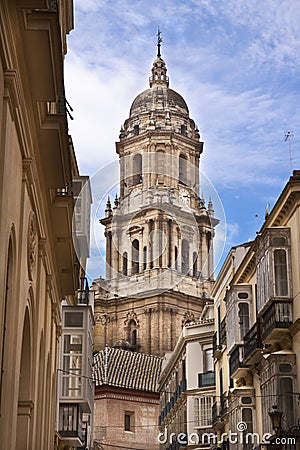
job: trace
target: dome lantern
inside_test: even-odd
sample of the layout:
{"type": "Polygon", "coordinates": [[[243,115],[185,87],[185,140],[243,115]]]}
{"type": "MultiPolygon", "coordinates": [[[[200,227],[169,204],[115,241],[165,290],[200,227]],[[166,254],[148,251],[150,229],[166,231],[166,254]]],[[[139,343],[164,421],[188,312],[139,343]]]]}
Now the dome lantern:
{"type": "Polygon", "coordinates": [[[169,85],[169,79],[167,75],[166,76],[167,70],[166,65],[164,60],[162,59],[160,50],[162,41],[160,28],[158,26],[157,41],[157,56],[153,63],[152,70],[151,69],[152,75],[149,79],[150,88],[153,86],[158,85],[168,87],[169,85]]]}

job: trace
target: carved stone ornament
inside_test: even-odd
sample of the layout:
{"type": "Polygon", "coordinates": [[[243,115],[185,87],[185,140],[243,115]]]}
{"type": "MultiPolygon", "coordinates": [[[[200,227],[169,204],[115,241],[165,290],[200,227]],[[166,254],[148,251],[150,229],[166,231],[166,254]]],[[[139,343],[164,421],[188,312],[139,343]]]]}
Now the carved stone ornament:
{"type": "Polygon", "coordinates": [[[139,327],[139,321],[135,312],[132,311],[127,313],[126,318],[124,322],[124,328],[127,328],[131,320],[134,320],[136,323],[138,329],[139,327]]]}
{"type": "Polygon", "coordinates": [[[184,315],[184,319],[182,321],[182,326],[183,326],[189,323],[195,322],[195,318],[193,313],[189,311],[186,311],[184,315]]]}
{"type": "Polygon", "coordinates": [[[37,241],[36,222],[36,218],[34,213],[32,213],[29,220],[28,235],[28,246],[27,251],[28,257],[27,255],[28,263],[28,272],[30,280],[32,280],[36,262],[37,254],[37,241]]]}

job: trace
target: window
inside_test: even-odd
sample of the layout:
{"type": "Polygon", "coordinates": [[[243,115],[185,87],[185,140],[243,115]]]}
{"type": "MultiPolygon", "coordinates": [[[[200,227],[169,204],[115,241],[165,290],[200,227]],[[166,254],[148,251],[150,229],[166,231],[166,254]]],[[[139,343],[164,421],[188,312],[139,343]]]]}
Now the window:
{"type": "Polygon", "coordinates": [[[222,367],[219,371],[219,389],[221,396],[224,392],[223,383],[223,370],[222,367]]]}
{"type": "Polygon", "coordinates": [[[134,432],[135,423],[135,417],[134,412],[125,411],[124,418],[124,429],[125,431],[134,432]]]}
{"type": "Polygon", "coordinates": [[[83,313],[81,312],[65,312],[65,327],[71,327],[82,328],[83,326],[83,313]]]}
{"type": "Polygon", "coordinates": [[[276,249],[274,252],[274,264],[275,286],[275,296],[288,296],[288,287],[287,268],[287,264],[286,251],[283,249],[276,249]]]}
{"type": "Polygon", "coordinates": [[[185,360],[186,359],[182,360],[182,380],[185,380],[186,376],[186,362],[185,360]]]}
{"type": "Polygon", "coordinates": [[[193,254],[193,277],[197,278],[197,254],[195,251],[193,254]]]}
{"type": "Polygon", "coordinates": [[[127,276],[128,274],[128,259],[127,252],[124,252],[123,255],[123,265],[122,269],[123,275],[127,276]]]}
{"type": "Polygon", "coordinates": [[[204,351],[204,372],[213,371],[214,369],[213,353],[213,349],[207,349],[205,350],[204,351]]]}
{"type": "Polygon", "coordinates": [[[133,319],[131,319],[128,325],[128,341],[134,346],[138,345],[137,344],[137,324],[135,320],[133,319]]]}
{"type": "Polygon", "coordinates": [[[189,270],[189,243],[185,238],[182,242],[182,273],[186,274],[189,270]]]}
{"type": "Polygon", "coordinates": [[[139,273],[139,242],[136,238],[132,243],[132,274],[136,274],[139,273]]]}
{"type": "Polygon", "coordinates": [[[283,428],[288,429],[294,425],[294,402],[293,397],[294,399],[293,386],[293,379],[288,377],[281,377],[279,380],[279,408],[283,413],[283,428]]]}
{"type": "Polygon", "coordinates": [[[137,344],[137,331],[135,328],[132,332],[131,337],[131,344],[134,346],[138,345],[137,344]]]}
{"type": "Polygon", "coordinates": [[[204,428],[210,427],[212,424],[212,408],[213,398],[211,397],[203,397],[197,398],[199,397],[195,398],[194,399],[194,419],[195,427],[199,427],[204,428]]]}
{"type": "Polygon", "coordinates": [[[187,185],[187,160],[185,155],[181,154],[180,153],[179,160],[179,183],[187,185]]]}
{"type": "Polygon", "coordinates": [[[134,136],[138,136],[139,134],[139,125],[134,125],[133,132],[134,136]]]}
{"type": "Polygon", "coordinates": [[[143,270],[145,271],[147,268],[147,246],[145,246],[143,250],[143,270]]]}
{"type": "Polygon", "coordinates": [[[240,340],[243,340],[244,337],[249,330],[249,304],[244,302],[240,302],[238,305],[239,311],[239,315],[240,335],[240,340]]]}
{"type": "Polygon", "coordinates": [[[186,136],[187,132],[187,128],[186,125],[181,125],[181,129],[179,130],[181,130],[181,134],[185,136],[186,136]]]}
{"type": "Polygon", "coordinates": [[[63,336],[63,354],[62,397],[76,397],[81,396],[81,384],[82,362],[82,358],[83,336],[79,334],[67,334],[63,336]]]}
{"type": "Polygon", "coordinates": [[[133,158],[133,185],[136,185],[142,182],[142,158],[141,154],[136,154],[133,158]]]}
{"type": "Polygon", "coordinates": [[[279,364],[279,371],[283,373],[288,373],[292,372],[292,366],[291,364],[287,364],[281,363],[283,364],[279,364]]]}
{"type": "Polygon", "coordinates": [[[242,421],[247,424],[246,433],[252,433],[253,431],[253,419],[252,408],[242,408],[242,421]]]}
{"type": "Polygon", "coordinates": [[[178,258],[178,250],[176,245],[175,247],[175,270],[178,270],[178,260],[177,262],[178,258]]]}

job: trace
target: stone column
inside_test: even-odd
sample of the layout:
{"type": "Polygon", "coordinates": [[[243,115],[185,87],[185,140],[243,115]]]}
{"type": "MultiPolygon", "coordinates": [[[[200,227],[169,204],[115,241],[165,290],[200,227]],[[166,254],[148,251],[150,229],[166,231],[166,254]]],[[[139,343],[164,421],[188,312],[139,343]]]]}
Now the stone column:
{"type": "Polygon", "coordinates": [[[159,222],[158,218],[154,221],[154,225],[153,244],[153,267],[155,268],[159,268],[159,247],[160,249],[159,240],[159,222]]]}
{"type": "Polygon", "coordinates": [[[213,244],[213,234],[211,233],[207,233],[208,239],[207,238],[208,250],[208,277],[213,280],[214,278],[214,263],[213,244]]]}
{"type": "Polygon", "coordinates": [[[173,223],[171,219],[169,219],[168,222],[168,238],[167,236],[168,242],[167,241],[168,249],[168,267],[172,267],[174,266],[175,258],[175,249],[173,244],[173,240],[172,231],[173,223]]]}
{"type": "Polygon", "coordinates": [[[207,279],[208,277],[208,253],[207,238],[207,234],[205,230],[202,230],[201,235],[201,264],[202,268],[201,269],[203,278],[207,279]]]}
{"type": "Polygon", "coordinates": [[[147,258],[147,269],[151,269],[153,266],[152,262],[153,260],[153,238],[151,235],[151,234],[153,227],[153,222],[154,221],[150,220],[148,222],[148,239],[147,258]]]}
{"type": "Polygon", "coordinates": [[[168,267],[169,255],[169,250],[168,227],[168,223],[167,219],[162,219],[161,224],[161,229],[162,233],[161,237],[162,245],[162,266],[163,268],[167,268],[168,267]]]}
{"type": "Polygon", "coordinates": [[[111,276],[118,277],[119,269],[119,260],[118,241],[118,235],[116,231],[114,231],[112,235],[111,251],[112,255],[111,254],[112,265],[111,276]]]}
{"type": "Polygon", "coordinates": [[[106,243],[106,277],[107,279],[111,278],[111,262],[112,264],[111,255],[111,246],[112,242],[111,235],[111,231],[105,231],[106,243]]]}

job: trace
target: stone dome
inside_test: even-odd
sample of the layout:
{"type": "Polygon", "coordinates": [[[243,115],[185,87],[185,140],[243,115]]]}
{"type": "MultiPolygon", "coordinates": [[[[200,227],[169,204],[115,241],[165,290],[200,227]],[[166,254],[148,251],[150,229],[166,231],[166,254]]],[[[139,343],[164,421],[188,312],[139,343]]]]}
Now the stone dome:
{"type": "Polygon", "coordinates": [[[167,75],[167,69],[166,64],[160,53],[160,45],[158,45],[158,54],[152,65],[151,74],[149,78],[149,88],[140,93],[134,100],[131,106],[129,116],[121,127],[119,138],[121,140],[140,135],[148,131],[163,130],[174,132],[199,141],[200,137],[198,128],[195,123],[189,116],[189,109],[183,97],[175,91],[169,87],[169,78],[167,75]]]}
{"type": "Polygon", "coordinates": [[[161,110],[163,111],[167,110],[171,112],[185,116],[188,116],[189,114],[188,106],[182,96],[172,89],[166,86],[158,84],[155,84],[138,95],[133,102],[130,111],[130,118],[146,112],[161,110]]]}

